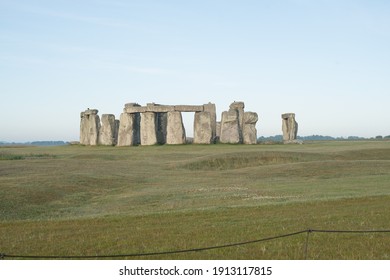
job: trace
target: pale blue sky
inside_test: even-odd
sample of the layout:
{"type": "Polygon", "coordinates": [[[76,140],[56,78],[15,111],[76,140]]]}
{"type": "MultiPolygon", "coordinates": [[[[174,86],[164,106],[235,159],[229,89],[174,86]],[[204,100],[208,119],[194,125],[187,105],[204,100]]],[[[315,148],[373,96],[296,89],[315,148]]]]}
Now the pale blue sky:
{"type": "MultiPolygon", "coordinates": [[[[234,101],[245,101],[246,110],[259,113],[258,136],[281,134],[281,113],[296,112],[300,135],[363,136],[390,135],[389,107],[390,99],[390,1],[380,0],[351,1],[345,0],[200,0],[193,1],[151,0],[76,0],[0,0],[0,141],[79,140],[79,113],[87,108],[98,108],[100,113],[114,113],[118,119],[125,103],[136,102],[142,105],[151,102],[166,104],[202,104],[211,102],[216,104],[218,117],[234,101]]],[[[185,124],[188,135],[192,135],[192,114],[185,114],[185,124]]]]}

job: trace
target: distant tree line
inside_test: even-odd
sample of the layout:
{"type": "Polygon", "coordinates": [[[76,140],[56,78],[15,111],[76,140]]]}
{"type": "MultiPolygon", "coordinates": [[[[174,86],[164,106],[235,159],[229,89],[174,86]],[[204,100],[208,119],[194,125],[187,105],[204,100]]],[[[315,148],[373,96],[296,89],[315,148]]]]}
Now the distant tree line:
{"type": "MultiPolygon", "coordinates": [[[[352,141],[361,140],[373,140],[390,139],[390,135],[386,136],[379,136],[368,138],[356,136],[341,137],[337,137],[318,135],[312,135],[310,136],[297,136],[297,139],[304,141],[322,141],[343,140],[348,140],[352,141]]],[[[266,137],[262,136],[258,138],[258,142],[282,142],[283,140],[283,136],[281,135],[274,135],[276,136],[272,136],[266,137]]]]}
{"type": "Polygon", "coordinates": [[[40,146],[54,146],[67,145],[68,143],[69,142],[61,141],[41,141],[23,142],[10,142],[0,141],[0,145],[21,145],[40,146]]]}

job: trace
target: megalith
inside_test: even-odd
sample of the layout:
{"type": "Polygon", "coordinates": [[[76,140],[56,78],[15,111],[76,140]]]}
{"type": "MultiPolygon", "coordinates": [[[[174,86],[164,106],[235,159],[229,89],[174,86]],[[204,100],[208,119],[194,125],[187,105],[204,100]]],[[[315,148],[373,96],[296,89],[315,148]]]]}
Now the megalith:
{"type": "Polygon", "coordinates": [[[213,120],[212,113],[210,112],[195,112],[194,121],[194,138],[193,143],[198,144],[210,144],[214,141],[215,135],[213,127],[213,120]]]}
{"type": "Polygon", "coordinates": [[[221,128],[220,141],[221,143],[225,143],[236,144],[241,143],[239,120],[239,115],[238,111],[234,109],[230,109],[229,111],[225,111],[222,113],[221,124],[221,128]]]}
{"type": "Polygon", "coordinates": [[[297,137],[298,125],[298,124],[295,119],[295,114],[293,113],[284,113],[286,114],[282,114],[282,125],[283,137],[283,141],[286,143],[291,143],[295,141],[297,137]]]}
{"type": "Polygon", "coordinates": [[[215,136],[216,141],[219,141],[221,133],[221,122],[219,121],[217,122],[216,123],[216,138],[215,136]]]}
{"type": "Polygon", "coordinates": [[[115,117],[113,114],[103,114],[101,118],[101,126],[99,132],[98,143],[101,145],[115,145],[116,143],[117,138],[115,134],[116,130],[116,126],[115,117]]]}
{"type": "Polygon", "coordinates": [[[98,110],[94,109],[87,109],[86,111],[82,112],[81,111],[80,118],[81,116],[80,127],[80,144],[85,145],[97,145],[98,143],[99,134],[100,126],[100,119],[98,115],[98,110]]]}
{"type": "Polygon", "coordinates": [[[238,113],[239,125],[241,128],[243,124],[244,112],[245,105],[244,102],[238,101],[234,101],[229,107],[230,110],[236,110],[238,113]]]}
{"type": "Polygon", "coordinates": [[[212,134],[212,141],[213,143],[217,135],[217,126],[216,109],[216,105],[213,103],[209,102],[208,104],[203,104],[204,112],[209,112],[210,114],[210,118],[212,134]]]}
{"type": "Polygon", "coordinates": [[[257,144],[257,133],[256,124],[258,120],[258,116],[257,113],[253,112],[245,112],[243,118],[243,143],[246,144],[257,144]]]}
{"type": "Polygon", "coordinates": [[[167,115],[167,119],[166,140],[166,144],[185,144],[186,142],[186,137],[185,130],[182,119],[182,115],[181,112],[177,111],[171,111],[166,113],[167,115]]]}
{"type": "Polygon", "coordinates": [[[140,114],[138,113],[122,113],[120,116],[119,126],[118,131],[118,137],[117,146],[130,146],[139,145],[140,143],[140,114]]]}
{"type": "Polygon", "coordinates": [[[167,135],[168,115],[166,112],[158,112],[160,113],[156,113],[156,130],[157,140],[158,144],[164,144],[166,143],[167,135]]]}
{"type": "Polygon", "coordinates": [[[142,114],[141,112],[140,131],[140,144],[143,145],[154,145],[158,143],[157,134],[157,122],[156,113],[152,112],[143,112],[142,114]]]}

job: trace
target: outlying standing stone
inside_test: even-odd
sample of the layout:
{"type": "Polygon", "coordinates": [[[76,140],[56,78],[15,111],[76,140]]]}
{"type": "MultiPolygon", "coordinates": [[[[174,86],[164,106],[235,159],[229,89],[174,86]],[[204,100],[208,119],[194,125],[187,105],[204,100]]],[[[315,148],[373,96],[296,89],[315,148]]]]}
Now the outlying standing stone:
{"type": "Polygon", "coordinates": [[[295,120],[295,114],[293,113],[284,113],[286,114],[282,114],[282,121],[283,139],[284,143],[293,143],[296,141],[298,128],[298,124],[295,120]]]}

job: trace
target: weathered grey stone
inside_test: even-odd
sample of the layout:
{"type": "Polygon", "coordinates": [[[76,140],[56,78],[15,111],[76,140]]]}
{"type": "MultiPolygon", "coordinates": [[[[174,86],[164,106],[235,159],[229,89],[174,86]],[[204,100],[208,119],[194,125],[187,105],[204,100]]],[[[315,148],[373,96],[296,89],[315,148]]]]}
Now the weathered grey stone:
{"type": "Polygon", "coordinates": [[[175,105],[174,108],[175,111],[184,112],[200,112],[204,111],[204,107],[203,106],[193,105],[175,105]]]}
{"type": "Polygon", "coordinates": [[[157,124],[156,113],[150,112],[144,112],[146,113],[141,113],[141,120],[140,131],[141,145],[154,145],[158,143],[157,134],[157,124]]]}
{"type": "Polygon", "coordinates": [[[167,115],[167,126],[166,143],[169,144],[185,144],[186,142],[186,137],[185,130],[183,125],[181,112],[168,112],[167,115]]]}
{"type": "Polygon", "coordinates": [[[203,107],[205,112],[210,112],[211,123],[212,135],[212,141],[214,142],[215,139],[217,134],[216,119],[216,108],[215,104],[211,103],[207,103],[209,104],[204,104],[203,107]]]}
{"type": "Polygon", "coordinates": [[[118,142],[118,137],[120,122],[121,121],[116,119],[115,121],[115,125],[114,140],[116,146],[118,142]]]}
{"type": "Polygon", "coordinates": [[[101,145],[108,145],[110,146],[115,145],[115,116],[111,114],[103,114],[101,120],[101,126],[99,132],[98,143],[101,145]]]}
{"type": "Polygon", "coordinates": [[[140,107],[142,106],[137,103],[126,103],[125,106],[125,108],[134,107],[140,107]]]}
{"type": "Polygon", "coordinates": [[[216,139],[220,140],[218,139],[220,139],[221,131],[221,122],[216,122],[216,139]]]}
{"type": "Polygon", "coordinates": [[[243,133],[244,115],[244,110],[245,106],[244,102],[238,101],[234,101],[229,107],[230,110],[236,110],[238,113],[238,121],[239,129],[240,143],[244,142],[243,141],[243,133]]]}
{"type": "Polygon", "coordinates": [[[97,145],[98,143],[98,139],[100,127],[100,119],[98,115],[97,116],[98,110],[94,109],[88,109],[80,114],[81,118],[80,125],[80,143],[84,145],[97,145]]]}
{"type": "Polygon", "coordinates": [[[297,139],[298,124],[295,120],[295,114],[293,113],[284,113],[286,114],[282,114],[282,123],[283,139],[285,143],[292,142],[293,142],[297,139]]]}
{"type": "Polygon", "coordinates": [[[244,115],[243,122],[244,120],[243,129],[243,143],[246,144],[257,144],[257,133],[256,124],[258,120],[258,116],[257,113],[251,112],[245,112],[244,115]]]}
{"type": "Polygon", "coordinates": [[[244,102],[240,101],[234,101],[234,102],[230,104],[229,109],[241,110],[242,111],[244,110],[245,106],[244,102]]]}
{"type": "Polygon", "coordinates": [[[135,113],[141,113],[146,112],[146,107],[125,107],[124,110],[125,113],[130,113],[128,114],[135,113]]]}
{"type": "Polygon", "coordinates": [[[130,113],[128,114],[135,113],[139,113],[144,112],[146,111],[146,107],[142,107],[137,103],[126,103],[124,108],[123,111],[125,113],[130,113]]]}
{"type": "Polygon", "coordinates": [[[118,138],[117,145],[120,146],[132,146],[140,144],[140,114],[138,113],[130,114],[126,113],[122,113],[120,117],[119,127],[118,132],[118,138]]]}
{"type": "Polygon", "coordinates": [[[240,143],[241,139],[240,134],[239,119],[239,115],[238,111],[234,109],[230,109],[229,111],[226,111],[222,113],[221,125],[221,129],[220,142],[223,143],[227,143],[236,144],[240,143]]]}
{"type": "Polygon", "coordinates": [[[195,113],[194,122],[194,136],[193,143],[198,144],[210,144],[214,141],[215,135],[213,131],[213,126],[212,113],[210,112],[197,112],[195,113]]]}
{"type": "Polygon", "coordinates": [[[234,102],[230,104],[229,109],[233,110],[237,110],[239,113],[239,119],[241,125],[243,122],[243,117],[245,105],[244,102],[238,101],[239,102],[235,101],[234,102]]]}
{"type": "Polygon", "coordinates": [[[158,144],[164,144],[166,143],[167,133],[167,113],[156,113],[156,126],[157,140],[158,144]]]}
{"type": "Polygon", "coordinates": [[[148,103],[146,107],[146,111],[149,112],[154,112],[158,113],[159,112],[164,113],[171,112],[175,110],[175,106],[167,105],[163,105],[152,103],[148,103]]]}

